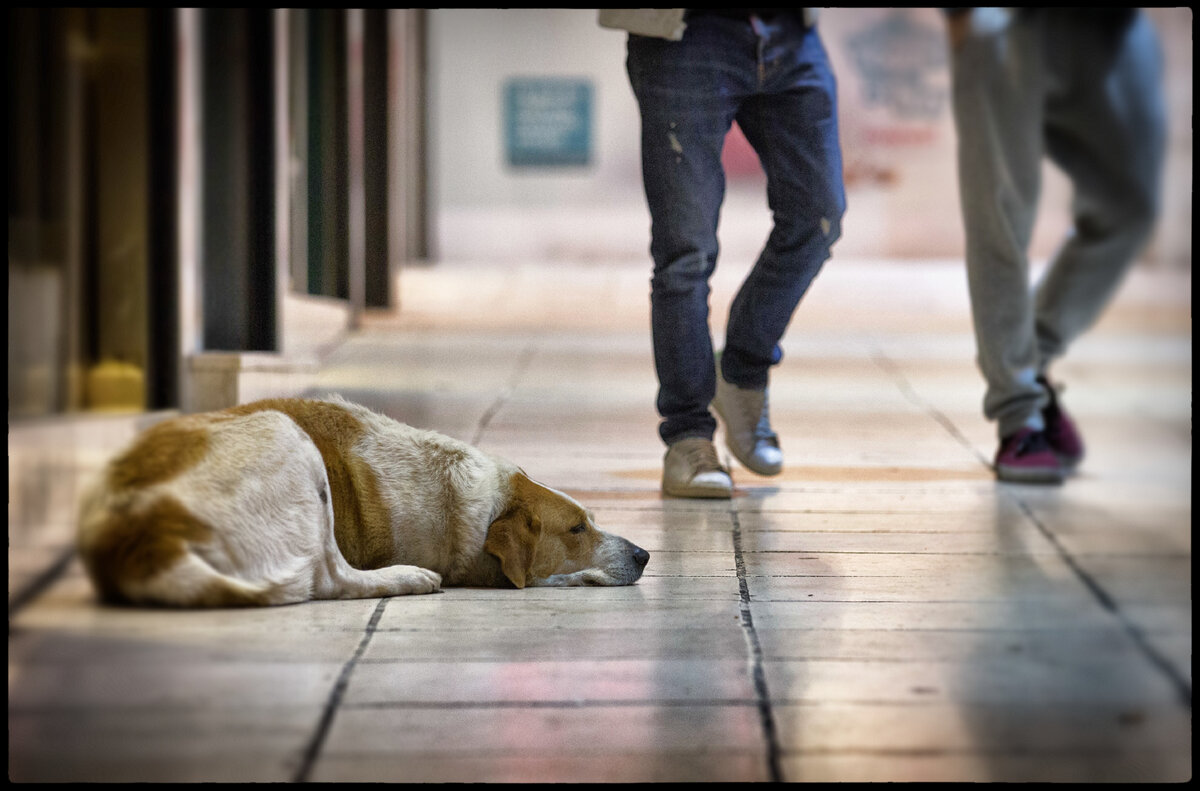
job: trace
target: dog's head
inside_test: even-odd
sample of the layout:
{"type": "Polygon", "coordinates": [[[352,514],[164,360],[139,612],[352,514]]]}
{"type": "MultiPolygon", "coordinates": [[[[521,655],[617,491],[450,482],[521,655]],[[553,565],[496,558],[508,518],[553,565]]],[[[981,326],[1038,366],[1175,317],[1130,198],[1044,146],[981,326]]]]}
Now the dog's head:
{"type": "Polygon", "coordinates": [[[592,514],[569,496],[531,480],[521,471],[512,476],[512,493],[503,512],[490,525],[484,547],[487,552],[499,559],[503,573],[516,587],[597,585],[602,586],[630,585],[639,579],[649,559],[649,554],[626,539],[603,532],[596,527],[592,514]]]}

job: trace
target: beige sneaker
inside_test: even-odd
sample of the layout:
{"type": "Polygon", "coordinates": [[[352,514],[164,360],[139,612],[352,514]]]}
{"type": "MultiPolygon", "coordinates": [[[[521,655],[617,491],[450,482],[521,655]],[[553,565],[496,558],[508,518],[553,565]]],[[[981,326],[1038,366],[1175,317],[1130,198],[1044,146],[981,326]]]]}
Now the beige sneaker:
{"type": "Polygon", "coordinates": [[[662,489],[667,496],[693,498],[731,498],[733,486],[729,471],[721,465],[712,441],[702,438],[689,438],[671,444],[664,458],[662,489]]]}

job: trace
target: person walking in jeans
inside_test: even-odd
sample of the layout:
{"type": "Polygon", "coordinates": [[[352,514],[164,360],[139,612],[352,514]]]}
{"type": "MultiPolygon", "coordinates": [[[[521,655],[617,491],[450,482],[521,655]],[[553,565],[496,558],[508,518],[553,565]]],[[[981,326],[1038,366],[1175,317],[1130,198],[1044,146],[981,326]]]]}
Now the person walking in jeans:
{"type": "Polygon", "coordinates": [[[1150,234],[1158,213],[1166,131],[1160,46],[1151,22],[1137,9],[1097,8],[945,8],[951,46],[954,114],[959,144],[959,190],[966,237],[966,265],[980,369],[986,382],[983,413],[997,424],[999,443],[993,466],[999,480],[1058,484],[1081,459],[1085,449],[1076,424],[1063,409],[1047,369],[1099,316],[1150,234]],[[1059,166],[1073,184],[1073,229],[1034,289],[1030,289],[1027,251],[1035,218],[1043,154],[1059,166]]]}
{"type": "Polygon", "coordinates": [[[741,464],[762,475],[779,474],[783,460],[779,440],[771,428],[767,393],[770,368],[781,361],[780,341],[797,306],[840,234],[845,204],[838,133],[835,79],[810,9],[604,9],[599,24],[628,31],[626,69],[640,111],[643,182],[651,217],[651,317],[654,358],[658,381],[659,435],[667,446],[661,487],[668,496],[728,498],[733,488],[729,471],[721,465],[712,441],[717,426],[710,403],[725,424],[727,445],[741,464]],[[717,225],[726,183],[721,158],[725,137],[735,119],[756,152],[765,172],[774,229],[731,305],[723,352],[715,354],[709,328],[709,282],[718,257],[717,225]]]}

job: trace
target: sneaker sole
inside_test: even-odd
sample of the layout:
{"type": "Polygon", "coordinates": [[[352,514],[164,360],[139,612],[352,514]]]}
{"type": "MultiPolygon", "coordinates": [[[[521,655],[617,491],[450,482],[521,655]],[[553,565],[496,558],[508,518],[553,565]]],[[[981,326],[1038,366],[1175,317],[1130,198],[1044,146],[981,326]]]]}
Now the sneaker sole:
{"type": "Polygon", "coordinates": [[[663,483],[662,490],[663,494],[672,497],[692,499],[732,499],[732,488],[728,489],[707,487],[686,487],[672,488],[663,483]]]}
{"type": "Polygon", "coordinates": [[[1067,474],[1073,474],[1079,466],[1083,459],[1083,456],[1069,456],[1058,453],[1056,453],[1060,463],[1067,474]]]}
{"type": "Polygon", "coordinates": [[[1016,483],[1047,484],[1062,484],[1066,476],[1064,469],[1046,469],[1012,468],[998,465],[995,469],[996,477],[1002,481],[1016,483]]]}
{"type": "Polygon", "coordinates": [[[782,470],[782,466],[775,468],[764,468],[748,460],[742,454],[732,443],[727,440],[725,444],[728,449],[743,466],[755,473],[761,476],[769,477],[779,475],[782,470]]]}

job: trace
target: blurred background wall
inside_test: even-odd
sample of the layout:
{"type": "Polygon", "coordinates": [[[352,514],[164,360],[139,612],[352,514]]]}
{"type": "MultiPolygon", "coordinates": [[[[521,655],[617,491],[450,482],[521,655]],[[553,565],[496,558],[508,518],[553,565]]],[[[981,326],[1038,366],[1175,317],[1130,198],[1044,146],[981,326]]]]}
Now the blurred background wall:
{"type": "MultiPolygon", "coordinates": [[[[431,253],[442,260],[557,258],[580,260],[646,259],[649,223],[640,181],[638,111],[624,71],[625,34],[599,27],[592,9],[440,9],[429,12],[429,107],[431,253]],[[508,86],[540,77],[570,78],[592,87],[590,156],[586,164],[512,165],[508,156],[508,86]]],[[[835,257],[961,259],[962,247],[944,24],[939,10],[930,8],[830,8],[821,10],[819,26],[839,81],[840,118],[848,201],[843,237],[834,248],[835,257]]],[[[1144,260],[1151,265],[1189,267],[1191,262],[1192,118],[1192,14],[1189,8],[1147,9],[1160,31],[1166,60],[1170,129],[1164,216],[1144,260]]],[[[743,138],[735,130],[725,149],[730,185],[721,225],[723,260],[753,259],[769,229],[761,171],[743,138]]],[[[1052,166],[1046,165],[1042,207],[1031,252],[1035,258],[1047,258],[1061,239],[1067,224],[1068,185],[1052,166]]]]}

